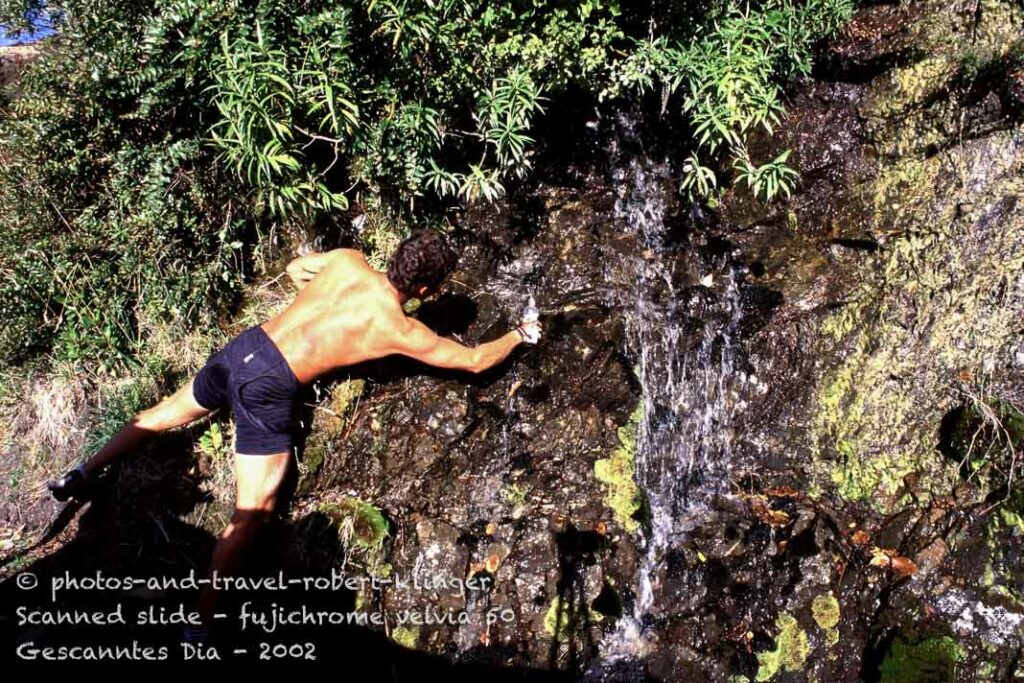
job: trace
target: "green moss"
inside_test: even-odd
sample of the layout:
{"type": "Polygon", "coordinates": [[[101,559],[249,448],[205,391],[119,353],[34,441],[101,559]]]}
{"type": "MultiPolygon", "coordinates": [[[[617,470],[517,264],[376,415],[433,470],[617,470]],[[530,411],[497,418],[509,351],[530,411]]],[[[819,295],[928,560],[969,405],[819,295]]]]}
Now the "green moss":
{"type": "Polygon", "coordinates": [[[347,497],[336,503],[321,504],[319,510],[338,525],[340,539],[347,545],[369,551],[377,551],[382,548],[385,540],[390,534],[390,525],[380,510],[369,503],[354,497],[347,497]]]}
{"type": "Polygon", "coordinates": [[[756,681],[761,682],[770,681],[779,671],[794,672],[802,669],[810,652],[810,648],[807,634],[799,625],[796,619],[791,615],[784,612],[778,616],[776,622],[779,632],[776,638],[776,647],[772,650],[758,653],[759,668],[756,677],[756,681]]]}
{"type": "Polygon", "coordinates": [[[881,683],[944,683],[956,680],[957,665],[964,655],[957,641],[948,636],[928,638],[915,643],[910,643],[900,637],[894,641],[892,647],[881,664],[881,683]]]}
{"type": "Polygon", "coordinates": [[[603,622],[603,616],[598,612],[590,610],[584,602],[578,601],[563,606],[562,596],[559,595],[553,600],[545,614],[543,623],[545,632],[560,642],[567,642],[588,627],[603,622]]]}
{"type": "Polygon", "coordinates": [[[421,626],[408,626],[400,625],[391,630],[391,639],[398,644],[409,649],[415,649],[420,635],[421,626]]]}
{"type": "Polygon", "coordinates": [[[822,321],[822,357],[840,359],[823,377],[816,390],[814,438],[816,480],[848,501],[865,501],[881,512],[891,512],[899,502],[907,474],[914,474],[914,492],[924,504],[932,491],[947,491],[957,476],[956,468],[935,449],[935,433],[954,396],[955,377],[961,372],[981,379],[986,361],[1001,357],[1018,332],[1022,309],[1019,295],[1000,296],[1024,265],[1024,223],[1019,212],[1005,209],[994,226],[992,211],[1004,198],[1021,196],[1020,155],[997,153],[1012,143],[1013,132],[1000,132],[975,140],[961,140],[963,108],[951,87],[965,72],[965,64],[997,62],[1021,46],[1022,6],[994,0],[977,17],[979,23],[965,22],[932,2],[906,30],[915,57],[871,84],[861,108],[879,161],[876,177],[859,188],[855,200],[863,204],[861,224],[885,246],[863,262],[855,278],[859,285],[844,297],[844,305],[822,321]]]}
{"type": "Polygon", "coordinates": [[[365,387],[365,380],[361,379],[350,379],[339,383],[332,389],[331,396],[331,406],[332,410],[337,416],[341,417],[345,415],[354,407],[355,403],[363,394],[365,387]]]}
{"type": "Polygon", "coordinates": [[[825,631],[825,641],[828,647],[833,647],[838,644],[839,640],[839,633],[838,629],[834,628],[830,628],[825,631]]]}
{"type": "Polygon", "coordinates": [[[504,502],[512,507],[518,507],[523,505],[526,501],[527,497],[532,489],[532,487],[526,484],[516,482],[503,485],[498,494],[504,502]]]}
{"type": "Polygon", "coordinates": [[[642,404],[634,411],[626,425],[619,428],[617,432],[619,444],[607,458],[596,460],[594,467],[595,477],[606,486],[606,503],[613,513],[615,520],[631,533],[636,532],[640,527],[637,517],[642,505],[642,493],[635,480],[636,434],[643,410],[642,404]]]}
{"type": "Polygon", "coordinates": [[[818,626],[823,629],[833,629],[838,625],[840,618],[840,606],[836,597],[831,593],[817,595],[812,601],[811,609],[813,617],[818,626]]]}
{"type": "Polygon", "coordinates": [[[304,453],[303,464],[305,466],[307,475],[316,473],[323,463],[326,457],[326,448],[321,445],[316,445],[306,449],[304,453]]]}
{"type": "Polygon", "coordinates": [[[1003,522],[1006,526],[1016,528],[1019,532],[1024,532],[1024,519],[1019,512],[1005,507],[1000,509],[1000,515],[1003,522]]]}

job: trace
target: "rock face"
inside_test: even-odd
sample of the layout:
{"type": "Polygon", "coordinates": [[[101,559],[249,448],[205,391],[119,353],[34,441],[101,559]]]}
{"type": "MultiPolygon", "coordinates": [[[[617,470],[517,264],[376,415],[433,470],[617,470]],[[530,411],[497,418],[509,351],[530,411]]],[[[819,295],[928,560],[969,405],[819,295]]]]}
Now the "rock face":
{"type": "MultiPolygon", "coordinates": [[[[395,586],[380,597],[393,608],[415,610],[434,606],[448,612],[465,611],[468,623],[423,626],[411,638],[422,648],[456,644],[463,656],[544,664],[554,656],[592,657],[600,622],[616,616],[619,586],[628,587],[633,581],[635,520],[613,514],[607,503],[617,482],[603,483],[595,477],[595,463],[606,458],[620,445],[618,431],[637,405],[639,388],[624,352],[622,323],[607,292],[608,263],[621,260],[618,252],[635,248],[614,222],[614,197],[609,186],[593,182],[585,189],[541,188],[523,199],[535,213],[527,214],[516,200],[464,216],[461,265],[449,294],[418,309],[420,320],[442,325],[468,342],[483,341],[511,330],[529,295],[535,296],[547,333],[538,348],[523,346],[505,364],[476,378],[427,372],[422,367],[388,365],[358,369],[353,375],[369,381],[340,414],[315,416],[307,451],[322,463],[302,483],[303,490],[328,500],[342,490],[380,507],[394,523],[387,544],[387,562],[394,571],[422,580],[474,577],[491,582],[494,589],[467,602],[465,596],[411,591],[395,586]],[[504,615],[488,626],[486,614],[504,615]],[[567,646],[559,656],[555,635],[567,646]]],[[[350,391],[351,378],[333,391],[350,391]]]]}
{"type": "MultiPolygon", "coordinates": [[[[730,430],[734,452],[727,483],[697,473],[691,486],[705,501],[685,515],[651,575],[642,560],[652,521],[644,490],[631,508],[629,487],[616,491],[609,467],[630,476],[643,469],[643,439],[631,465],[621,437],[645,390],[624,330],[632,290],[627,273],[652,257],[622,221],[616,175],[596,176],[574,186],[541,185],[495,208],[472,211],[462,219],[464,254],[457,295],[421,310],[423,319],[471,321],[462,338],[477,342],[506,330],[529,292],[545,310],[548,335],[539,348],[526,350],[500,371],[473,380],[373,369],[354,410],[314,421],[310,451],[330,453],[302,484],[314,496],[355,495],[383,509],[394,524],[384,553],[390,570],[488,578],[492,589],[467,599],[384,590],[380,600],[405,607],[439,604],[469,613],[463,625],[427,625],[407,635],[410,644],[467,659],[585,670],[595,679],[718,680],[1001,680],[1014,675],[1021,638],[1020,516],[1013,483],[1020,432],[1024,241],[1022,226],[1021,10],[1009,3],[918,3],[864,8],[827,53],[817,76],[796,87],[782,134],[752,146],[766,158],[790,147],[804,180],[793,200],[766,207],[739,193],[727,195],[711,221],[695,221],[668,182],[663,189],[670,293],[695,297],[700,279],[720,254],[735,268],[742,319],[734,374],[758,378],[761,387],[736,384],[732,413],[715,427],[730,430]],[[620,658],[621,622],[636,611],[639,584],[651,579],[656,606],[640,615],[646,646],[620,658]],[[485,623],[488,609],[509,615],[509,622],[485,623]]],[[[679,324],[697,345],[703,322],[679,324]]],[[[705,297],[725,296],[715,283],[705,297]]]]}
{"type": "MultiPolygon", "coordinates": [[[[753,158],[773,158],[789,147],[803,178],[793,199],[764,206],[740,191],[728,192],[714,211],[686,205],[643,125],[603,121],[575,142],[582,156],[496,205],[473,208],[457,219],[455,239],[463,254],[449,294],[418,308],[420,320],[472,344],[510,330],[531,294],[539,306],[547,335],[538,347],[522,347],[500,368],[474,377],[390,361],[368,365],[320,384],[307,401],[306,439],[295,508],[271,559],[302,575],[330,566],[386,581],[354,595],[355,607],[388,614],[387,635],[401,645],[459,662],[556,670],[591,680],[726,681],[997,681],[1021,679],[1024,503],[1017,455],[1024,446],[1024,58],[1021,5],[1007,0],[920,2],[866,6],[823,55],[817,74],[792,88],[789,114],[775,137],[751,141],[753,158]]],[[[213,539],[198,527],[214,524],[197,486],[171,488],[182,463],[145,463],[137,482],[122,475],[115,500],[94,502],[72,547],[33,566],[37,574],[117,556],[136,573],[199,564],[213,539]],[[153,523],[145,484],[165,495],[153,523]],[[192,510],[191,527],[165,510],[192,510]],[[125,558],[123,548],[144,547],[138,557],[125,558]]]]}

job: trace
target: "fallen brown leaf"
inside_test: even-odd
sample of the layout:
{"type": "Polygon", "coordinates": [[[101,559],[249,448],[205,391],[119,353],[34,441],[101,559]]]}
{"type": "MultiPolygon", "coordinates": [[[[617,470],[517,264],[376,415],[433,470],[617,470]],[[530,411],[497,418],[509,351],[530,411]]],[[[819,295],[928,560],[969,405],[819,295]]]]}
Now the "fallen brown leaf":
{"type": "Polygon", "coordinates": [[[784,526],[790,522],[790,516],[784,511],[770,508],[765,497],[760,496],[750,496],[749,501],[753,513],[764,523],[774,527],[780,527],[784,526]]]}
{"type": "Polygon", "coordinates": [[[870,535],[863,530],[858,530],[852,535],[851,539],[854,544],[862,546],[867,545],[870,541],[870,535]]]}
{"type": "Polygon", "coordinates": [[[918,569],[915,563],[908,558],[901,556],[894,550],[880,548],[876,546],[871,549],[872,558],[869,565],[892,571],[897,577],[901,578],[913,575],[917,573],[918,569]]]}
{"type": "Polygon", "coordinates": [[[764,492],[764,494],[770,497],[779,498],[797,498],[801,496],[800,492],[793,488],[785,486],[767,488],[764,492]]]}

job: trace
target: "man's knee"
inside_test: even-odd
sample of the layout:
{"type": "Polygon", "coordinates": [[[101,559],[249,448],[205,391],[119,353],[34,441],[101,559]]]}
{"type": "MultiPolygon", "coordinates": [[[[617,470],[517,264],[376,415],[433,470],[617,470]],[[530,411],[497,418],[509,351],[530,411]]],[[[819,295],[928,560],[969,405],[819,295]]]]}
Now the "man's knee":
{"type": "Polygon", "coordinates": [[[278,486],[268,484],[255,490],[247,490],[246,486],[239,490],[235,508],[235,514],[253,520],[257,523],[269,518],[275,508],[278,486]]]}
{"type": "Polygon", "coordinates": [[[273,508],[273,499],[270,500],[269,507],[236,507],[232,515],[231,522],[232,526],[239,528],[244,528],[248,529],[261,527],[270,519],[273,508]]]}
{"type": "Polygon", "coordinates": [[[138,427],[150,431],[162,431],[168,428],[169,399],[165,398],[155,405],[137,413],[133,420],[133,424],[138,427]]]}

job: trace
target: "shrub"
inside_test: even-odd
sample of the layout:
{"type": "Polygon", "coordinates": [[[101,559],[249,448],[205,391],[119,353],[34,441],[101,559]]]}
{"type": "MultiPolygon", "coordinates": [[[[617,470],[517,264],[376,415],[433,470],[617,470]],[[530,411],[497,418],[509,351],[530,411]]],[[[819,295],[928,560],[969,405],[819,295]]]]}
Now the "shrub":
{"type": "Polygon", "coordinates": [[[788,193],[796,176],[783,157],[756,164],[746,151],[745,138],[755,127],[770,130],[780,116],[782,79],[808,73],[814,41],[833,32],[850,11],[850,0],[723,0],[700,6],[636,7],[618,0],[483,2],[479,0],[398,0],[219,3],[212,0],[0,0],[0,22],[19,30],[43,14],[60,29],[25,76],[20,95],[0,123],[0,229],[0,303],[14,323],[0,338],[0,363],[17,362],[34,349],[49,345],[64,358],[100,357],[111,368],[138,354],[147,321],[179,327],[213,323],[217,312],[235,304],[240,287],[262,260],[259,239],[279,228],[304,228],[345,209],[356,194],[415,215],[419,206],[495,199],[531,173],[537,118],[561,115],[557,99],[568,94],[631,100],[661,85],[664,109],[692,126],[693,138],[682,187],[696,196],[722,190],[719,174],[733,162],[741,179],[765,199],[788,193]]]}

